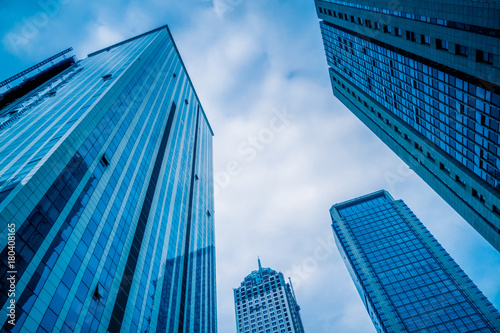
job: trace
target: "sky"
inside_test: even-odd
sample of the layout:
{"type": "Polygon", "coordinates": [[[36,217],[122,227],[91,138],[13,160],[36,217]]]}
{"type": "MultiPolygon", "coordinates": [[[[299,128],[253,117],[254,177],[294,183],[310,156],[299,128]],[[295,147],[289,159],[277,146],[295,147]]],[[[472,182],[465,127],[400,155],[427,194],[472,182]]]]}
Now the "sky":
{"type": "Polygon", "coordinates": [[[168,24],[214,132],[215,209],[217,262],[218,326],[221,333],[236,332],[233,291],[251,271],[257,269],[257,256],[261,257],[262,265],[282,272],[291,277],[306,332],[376,332],[334,244],[329,209],[334,204],[382,189],[388,190],[394,198],[404,201],[496,307],[500,309],[500,255],[350,112],[332,94],[314,1],[254,0],[186,0],[182,1],[150,0],[141,1],[49,0],[15,2],[2,0],[0,7],[0,81],[70,46],[79,60],[91,52],[163,25],[168,24]]]}

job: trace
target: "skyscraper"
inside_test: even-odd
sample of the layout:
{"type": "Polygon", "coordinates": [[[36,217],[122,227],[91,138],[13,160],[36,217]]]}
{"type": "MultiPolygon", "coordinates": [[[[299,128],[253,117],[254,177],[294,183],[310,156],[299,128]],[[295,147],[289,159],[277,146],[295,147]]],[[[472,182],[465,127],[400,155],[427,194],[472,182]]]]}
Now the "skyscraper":
{"type": "Polygon", "coordinates": [[[239,288],[234,289],[235,308],[236,316],[237,333],[245,333],[249,332],[253,333],[260,332],[268,333],[273,332],[286,333],[290,332],[297,333],[303,333],[304,331],[299,312],[300,308],[297,303],[295,297],[291,284],[286,283],[282,273],[273,270],[269,268],[262,268],[260,258],[258,261],[259,269],[250,273],[241,284],[239,288]]]}
{"type": "Polygon", "coordinates": [[[100,331],[119,332],[217,332],[216,303],[212,160],[212,131],[168,28],[164,26],[88,55],[84,60],[76,61],[73,57],[56,62],[67,50],[1,83],[13,86],[1,95],[0,154],[0,217],[2,226],[1,287],[0,299],[2,332],[93,332],[100,331]],[[14,86],[21,76],[27,76],[26,80],[14,86]],[[38,67],[41,73],[30,75],[38,67]]]}
{"type": "Polygon", "coordinates": [[[418,1],[363,1],[315,0],[321,28],[333,90],[336,97],[343,103],[367,126],[480,233],[487,241],[500,251],[500,161],[499,156],[500,86],[500,3],[492,1],[418,1]]]}
{"type": "Polygon", "coordinates": [[[377,331],[385,332],[500,332],[500,314],[402,201],[393,199],[388,192],[383,190],[335,205],[330,210],[335,240],[340,253],[377,331]]]}

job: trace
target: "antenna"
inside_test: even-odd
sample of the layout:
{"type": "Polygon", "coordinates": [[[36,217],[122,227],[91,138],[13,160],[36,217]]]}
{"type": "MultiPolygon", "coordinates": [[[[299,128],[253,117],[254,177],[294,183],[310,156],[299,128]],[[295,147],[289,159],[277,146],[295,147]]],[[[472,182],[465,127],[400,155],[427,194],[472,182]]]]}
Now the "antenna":
{"type": "Polygon", "coordinates": [[[293,298],[294,298],[296,303],[297,303],[293,287],[291,280],[291,279],[292,278],[288,277],[290,284],[293,298]]]}
{"type": "Polygon", "coordinates": [[[258,261],[259,271],[262,270],[261,262],[259,257],[258,256],[258,261]]]}

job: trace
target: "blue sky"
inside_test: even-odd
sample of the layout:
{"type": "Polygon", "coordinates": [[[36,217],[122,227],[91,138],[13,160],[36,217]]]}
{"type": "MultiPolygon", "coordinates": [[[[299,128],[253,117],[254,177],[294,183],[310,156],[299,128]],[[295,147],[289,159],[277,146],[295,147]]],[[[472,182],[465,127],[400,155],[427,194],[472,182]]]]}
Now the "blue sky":
{"type": "Polygon", "coordinates": [[[2,2],[0,13],[0,81],[70,46],[80,60],[93,51],[165,24],[169,26],[215,133],[216,225],[219,332],[235,332],[233,291],[250,271],[257,268],[257,255],[261,258],[263,266],[270,267],[292,277],[306,332],[371,332],[375,331],[334,244],[328,211],[332,204],[384,188],[398,199],[403,199],[445,248],[493,303],[500,309],[500,255],[484,240],[332,95],[318,22],[313,1],[252,0],[180,1],[151,0],[147,1],[43,0],[42,1],[2,2]]]}

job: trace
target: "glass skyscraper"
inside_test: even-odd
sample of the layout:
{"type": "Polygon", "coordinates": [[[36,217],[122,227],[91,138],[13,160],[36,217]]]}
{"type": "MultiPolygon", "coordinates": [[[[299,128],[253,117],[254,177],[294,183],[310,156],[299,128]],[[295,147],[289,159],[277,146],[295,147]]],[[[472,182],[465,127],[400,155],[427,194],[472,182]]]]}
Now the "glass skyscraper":
{"type": "Polygon", "coordinates": [[[384,190],[334,205],[330,210],[336,244],[375,327],[378,332],[500,332],[500,314],[479,290],[405,204],[400,200],[395,200],[384,190]]]}
{"type": "Polygon", "coordinates": [[[304,329],[302,323],[299,312],[300,308],[297,303],[295,297],[291,284],[285,282],[282,272],[277,272],[269,268],[263,268],[259,259],[258,261],[259,269],[249,274],[234,292],[237,333],[271,333],[275,332],[282,333],[303,333],[304,329]]]}
{"type": "Polygon", "coordinates": [[[334,94],[345,105],[480,233],[487,241],[500,251],[500,132],[500,3],[492,1],[428,1],[413,2],[315,0],[334,94]]]}
{"type": "Polygon", "coordinates": [[[217,332],[212,152],[212,131],[168,28],[164,26],[90,54],[85,59],[77,61],[72,57],[57,62],[63,52],[1,83],[5,90],[0,97],[0,205],[1,234],[0,295],[2,332],[217,332]],[[26,76],[24,81],[16,85],[21,76],[26,76]],[[30,75],[38,67],[39,73],[30,75]]]}

